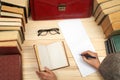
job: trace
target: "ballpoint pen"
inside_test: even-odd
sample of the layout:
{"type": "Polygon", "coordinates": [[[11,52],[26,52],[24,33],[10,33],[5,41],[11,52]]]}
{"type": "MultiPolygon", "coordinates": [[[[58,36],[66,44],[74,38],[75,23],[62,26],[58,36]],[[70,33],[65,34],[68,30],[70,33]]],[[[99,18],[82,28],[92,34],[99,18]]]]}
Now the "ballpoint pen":
{"type": "Polygon", "coordinates": [[[81,56],[84,56],[88,59],[92,58],[95,59],[97,58],[88,54],[81,54],[81,56]]]}

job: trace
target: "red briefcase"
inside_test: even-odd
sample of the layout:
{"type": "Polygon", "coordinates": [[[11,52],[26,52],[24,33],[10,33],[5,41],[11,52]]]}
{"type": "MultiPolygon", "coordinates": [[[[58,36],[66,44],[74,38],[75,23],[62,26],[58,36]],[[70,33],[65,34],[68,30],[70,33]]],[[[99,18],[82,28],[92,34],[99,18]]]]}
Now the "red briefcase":
{"type": "Polygon", "coordinates": [[[92,6],[93,0],[30,0],[30,4],[32,17],[33,20],[40,20],[55,19],[59,19],[74,18],[83,18],[90,17],[91,15],[92,10],[92,6]]]}

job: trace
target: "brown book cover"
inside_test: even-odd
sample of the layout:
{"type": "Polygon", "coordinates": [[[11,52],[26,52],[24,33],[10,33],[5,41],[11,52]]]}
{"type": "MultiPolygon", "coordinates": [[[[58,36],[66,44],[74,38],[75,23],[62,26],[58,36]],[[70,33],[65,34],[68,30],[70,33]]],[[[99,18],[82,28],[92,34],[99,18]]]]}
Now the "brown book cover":
{"type": "Polygon", "coordinates": [[[118,21],[116,22],[115,22],[111,24],[110,25],[105,32],[105,36],[108,37],[114,34],[115,34],[120,33],[120,22],[118,21]],[[117,33],[116,32],[117,30],[117,33]]]}
{"type": "Polygon", "coordinates": [[[22,62],[21,55],[0,55],[0,80],[22,80],[22,62]]]}
{"type": "MultiPolygon", "coordinates": [[[[101,25],[104,32],[106,32],[106,29],[107,31],[110,25],[111,24],[116,23],[114,22],[120,22],[120,11],[118,11],[113,13],[112,13],[106,16],[101,25]]],[[[119,23],[117,23],[117,24],[118,24],[119,23]]],[[[119,30],[119,27],[118,28],[119,30]]]]}

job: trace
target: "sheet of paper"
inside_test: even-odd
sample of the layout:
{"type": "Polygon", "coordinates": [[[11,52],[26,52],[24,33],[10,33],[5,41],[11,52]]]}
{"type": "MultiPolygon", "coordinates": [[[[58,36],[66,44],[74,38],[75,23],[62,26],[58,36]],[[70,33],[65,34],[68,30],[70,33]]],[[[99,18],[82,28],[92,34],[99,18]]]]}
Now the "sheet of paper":
{"type": "Polygon", "coordinates": [[[59,22],[58,24],[62,33],[63,33],[65,39],[71,51],[76,63],[77,63],[77,65],[83,77],[84,77],[96,71],[96,69],[95,69],[85,62],[83,60],[81,56],[80,55],[81,53],[87,50],[95,51],[95,50],[84,28],[84,27],[81,22],[80,19],[73,19],[69,20],[64,20],[59,22]]]}

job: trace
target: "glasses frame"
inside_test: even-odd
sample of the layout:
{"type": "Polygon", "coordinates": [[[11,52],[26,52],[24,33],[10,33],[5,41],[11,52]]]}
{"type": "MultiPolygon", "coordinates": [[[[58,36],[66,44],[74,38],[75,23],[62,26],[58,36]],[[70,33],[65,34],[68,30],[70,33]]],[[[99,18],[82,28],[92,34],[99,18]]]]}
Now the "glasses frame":
{"type": "Polygon", "coordinates": [[[60,28],[53,28],[49,29],[42,29],[38,30],[38,36],[44,36],[46,36],[49,32],[51,35],[60,34],[59,29],[60,28]],[[43,35],[42,34],[44,32],[46,33],[43,35]],[[52,33],[53,30],[55,33],[52,33]]]}

